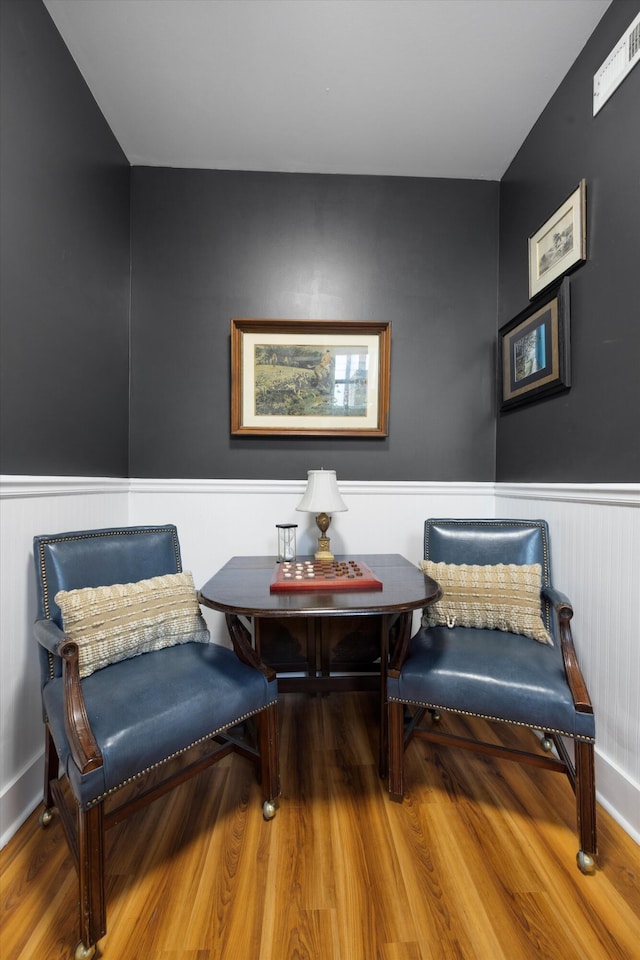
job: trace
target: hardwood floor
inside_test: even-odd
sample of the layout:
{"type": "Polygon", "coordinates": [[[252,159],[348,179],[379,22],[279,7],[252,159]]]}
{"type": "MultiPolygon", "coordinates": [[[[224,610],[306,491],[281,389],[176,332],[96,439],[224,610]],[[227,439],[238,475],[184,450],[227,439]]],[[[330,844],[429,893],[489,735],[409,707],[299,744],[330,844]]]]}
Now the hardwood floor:
{"type": "MultiPolygon", "coordinates": [[[[600,862],[595,876],[582,876],[575,863],[577,845],[573,794],[564,776],[413,741],[406,755],[407,795],[402,805],[391,803],[376,768],[376,698],[368,692],[311,697],[301,693],[281,696],[281,770],[283,793],[276,819],[264,822],[253,767],[238,757],[229,758],[111,830],[107,839],[107,936],[100,943],[105,960],[532,960],[633,960],[640,957],[640,849],[599,806],[600,862]]],[[[1,960],[68,960],[77,940],[76,877],[58,819],[42,831],[36,811],[0,854],[2,919],[1,960]]],[[[472,727],[468,721],[443,717],[443,724],[465,735],[472,727]]],[[[524,730],[508,735],[521,743],[533,735],[524,730]]]]}

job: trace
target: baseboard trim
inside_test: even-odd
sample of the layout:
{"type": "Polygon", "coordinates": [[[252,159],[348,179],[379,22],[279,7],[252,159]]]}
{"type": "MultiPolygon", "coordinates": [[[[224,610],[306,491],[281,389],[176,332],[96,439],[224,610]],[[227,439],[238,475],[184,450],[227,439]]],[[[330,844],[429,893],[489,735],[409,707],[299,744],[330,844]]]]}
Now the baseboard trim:
{"type": "Polygon", "coordinates": [[[44,751],[39,751],[25,766],[22,770],[0,793],[0,850],[7,843],[43,799],[43,763],[44,751]]]}
{"type": "Polygon", "coordinates": [[[612,761],[596,751],[596,785],[598,802],[636,843],[640,845],[640,784],[636,783],[612,761]],[[615,795],[616,799],[615,808],[606,797],[615,795]]]}

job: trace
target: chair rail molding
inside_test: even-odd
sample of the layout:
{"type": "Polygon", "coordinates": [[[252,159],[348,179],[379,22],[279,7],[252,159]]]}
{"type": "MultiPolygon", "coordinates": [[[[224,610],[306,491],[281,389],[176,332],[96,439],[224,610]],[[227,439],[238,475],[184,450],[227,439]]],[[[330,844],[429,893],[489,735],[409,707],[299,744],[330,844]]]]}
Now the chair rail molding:
{"type": "Polygon", "coordinates": [[[0,479],[0,500],[35,497],[69,496],[120,493],[129,493],[130,481],[123,478],[97,478],[13,476],[3,475],[0,479]]]}
{"type": "Polygon", "coordinates": [[[532,499],[538,501],[583,502],[581,503],[615,506],[631,506],[640,507],[640,485],[627,483],[621,484],[539,483],[496,483],[495,488],[496,496],[501,499],[518,500],[532,499]]]}
{"type": "MultiPolygon", "coordinates": [[[[144,479],[132,478],[127,482],[132,493],[170,493],[175,492],[202,493],[239,493],[256,494],[271,493],[280,495],[303,494],[307,484],[307,477],[299,480],[247,479],[144,479]]],[[[428,492],[434,495],[442,494],[449,495],[453,492],[477,494],[482,493],[492,498],[496,485],[492,482],[456,481],[449,482],[427,481],[350,481],[338,479],[340,490],[349,491],[356,494],[405,495],[423,494],[428,492]]]]}

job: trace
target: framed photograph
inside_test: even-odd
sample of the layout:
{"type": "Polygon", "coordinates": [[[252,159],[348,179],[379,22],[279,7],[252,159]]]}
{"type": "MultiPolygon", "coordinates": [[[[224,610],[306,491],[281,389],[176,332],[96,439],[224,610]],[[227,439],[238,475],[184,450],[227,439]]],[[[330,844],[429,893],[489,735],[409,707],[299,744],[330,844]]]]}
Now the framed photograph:
{"type": "Polygon", "coordinates": [[[248,319],[234,318],[231,322],[231,433],[235,435],[346,436],[383,437],[388,431],[391,323],[383,322],[248,319]]]}
{"type": "Polygon", "coordinates": [[[583,179],[576,189],[549,219],[528,240],[529,270],[529,298],[531,299],[560,277],[580,263],[586,261],[586,181],[583,179]]]}
{"type": "Polygon", "coordinates": [[[565,278],[560,284],[501,328],[499,332],[499,380],[501,391],[501,411],[569,388],[571,384],[570,355],[570,298],[569,279],[565,278]]]}

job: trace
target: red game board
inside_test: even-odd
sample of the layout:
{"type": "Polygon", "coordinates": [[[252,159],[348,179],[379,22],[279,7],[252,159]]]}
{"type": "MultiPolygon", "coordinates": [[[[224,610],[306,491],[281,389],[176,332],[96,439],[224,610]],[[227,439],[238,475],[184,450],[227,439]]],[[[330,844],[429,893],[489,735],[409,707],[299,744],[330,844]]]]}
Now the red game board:
{"type": "Polygon", "coordinates": [[[332,561],[299,561],[276,563],[270,587],[270,593],[280,592],[329,590],[333,591],[354,590],[382,590],[383,584],[363,562],[358,560],[332,561]]]}

